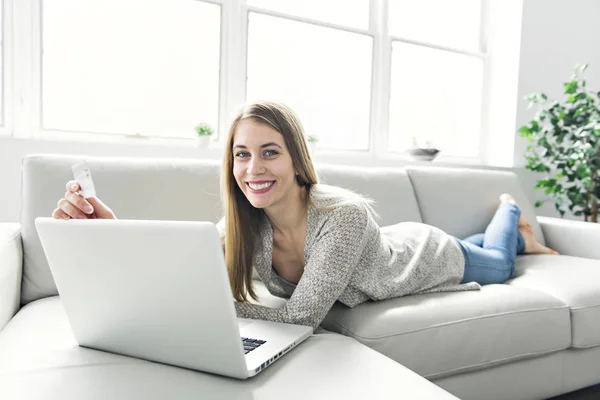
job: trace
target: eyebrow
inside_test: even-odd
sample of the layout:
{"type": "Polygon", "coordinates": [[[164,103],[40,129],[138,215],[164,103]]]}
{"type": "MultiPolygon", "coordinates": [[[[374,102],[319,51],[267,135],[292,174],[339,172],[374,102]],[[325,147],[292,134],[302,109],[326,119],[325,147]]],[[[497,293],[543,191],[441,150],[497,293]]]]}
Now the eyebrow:
{"type": "MultiPolygon", "coordinates": [[[[281,149],[282,147],[276,143],[272,142],[271,142],[264,144],[259,147],[263,148],[271,146],[276,146],[280,148],[281,149]]],[[[236,145],[232,148],[240,148],[247,149],[247,146],[243,145],[236,145]]]]}

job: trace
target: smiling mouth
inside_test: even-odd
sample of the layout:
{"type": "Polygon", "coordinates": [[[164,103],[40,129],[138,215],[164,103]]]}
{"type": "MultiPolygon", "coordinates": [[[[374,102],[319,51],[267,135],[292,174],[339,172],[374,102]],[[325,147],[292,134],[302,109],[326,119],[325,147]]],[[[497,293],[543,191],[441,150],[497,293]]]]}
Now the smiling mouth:
{"type": "Polygon", "coordinates": [[[275,182],[276,181],[271,181],[267,182],[259,183],[260,184],[246,182],[246,184],[252,193],[258,193],[258,194],[267,192],[274,186],[275,182]]]}

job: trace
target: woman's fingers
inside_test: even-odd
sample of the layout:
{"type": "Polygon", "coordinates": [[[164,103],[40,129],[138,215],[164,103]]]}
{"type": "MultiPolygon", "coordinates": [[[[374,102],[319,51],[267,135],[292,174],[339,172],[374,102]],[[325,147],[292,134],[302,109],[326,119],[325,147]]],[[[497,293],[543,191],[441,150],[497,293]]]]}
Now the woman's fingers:
{"type": "Polygon", "coordinates": [[[81,196],[79,192],[81,188],[76,180],[72,180],[66,183],[66,191],[63,198],[57,202],[57,208],[52,212],[52,217],[58,219],[86,219],[90,216],[93,216],[94,208],[88,201],[81,196]]]}
{"type": "Polygon", "coordinates": [[[61,210],[71,218],[78,219],[85,219],[87,218],[85,214],[79,209],[72,204],[64,198],[63,198],[59,200],[57,204],[57,208],[61,210]]]}
{"type": "Polygon", "coordinates": [[[96,218],[105,219],[116,219],[116,217],[111,209],[102,202],[99,198],[95,197],[90,197],[85,200],[94,208],[94,214],[96,218]]]}
{"type": "Polygon", "coordinates": [[[86,214],[93,214],[94,209],[90,203],[83,198],[80,194],[67,191],[65,194],[65,198],[67,201],[86,214]]]}
{"type": "Polygon", "coordinates": [[[76,180],[72,180],[68,182],[67,181],[66,188],[67,192],[71,192],[76,193],[80,188],[78,183],[76,180]]]}
{"type": "Polygon", "coordinates": [[[58,208],[57,208],[53,211],[52,216],[52,218],[59,219],[70,219],[70,216],[65,213],[65,212],[58,208]]]}
{"type": "Polygon", "coordinates": [[[112,210],[96,197],[90,197],[86,199],[80,193],[81,188],[75,179],[66,183],[66,191],[63,198],[58,201],[57,207],[52,214],[52,218],[75,219],[117,219],[112,210]]]}

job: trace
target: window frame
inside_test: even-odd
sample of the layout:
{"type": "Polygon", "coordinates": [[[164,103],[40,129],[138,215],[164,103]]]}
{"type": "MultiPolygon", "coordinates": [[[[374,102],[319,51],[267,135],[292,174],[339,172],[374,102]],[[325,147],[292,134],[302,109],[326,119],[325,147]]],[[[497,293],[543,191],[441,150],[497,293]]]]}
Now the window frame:
{"type": "Polygon", "coordinates": [[[5,138],[12,137],[13,115],[12,92],[13,94],[13,76],[12,57],[6,56],[13,54],[13,20],[9,17],[13,12],[13,0],[0,0],[0,7],[2,7],[2,53],[1,72],[0,79],[2,79],[2,90],[0,94],[2,97],[2,122],[0,125],[0,138],[5,138]]]}
{"type": "MultiPolygon", "coordinates": [[[[353,156],[372,158],[373,149],[372,132],[374,132],[373,123],[373,110],[375,102],[375,88],[373,77],[375,73],[374,57],[377,35],[377,27],[369,17],[369,29],[363,29],[350,27],[333,23],[326,22],[310,18],[296,16],[248,5],[247,6],[244,0],[241,1],[245,16],[244,20],[246,24],[244,31],[244,38],[247,44],[249,33],[248,28],[249,14],[253,13],[294,21],[337,30],[371,37],[373,41],[373,49],[371,59],[371,78],[369,108],[369,120],[368,145],[366,150],[327,149],[319,149],[319,153],[331,155],[340,155],[353,156]]],[[[246,75],[248,59],[246,45],[245,49],[244,66],[244,99],[246,98],[247,84],[246,75]]],[[[369,0],[370,15],[374,14],[372,9],[373,3],[381,0],[369,0]]]]}
{"type": "MultiPolygon", "coordinates": [[[[388,28],[388,11],[389,0],[369,0],[368,30],[360,29],[264,9],[246,4],[245,0],[194,0],[219,5],[221,12],[218,124],[214,138],[215,151],[222,151],[232,113],[246,100],[246,84],[248,29],[248,14],[253,12],[339,30],[371,36],[373,41],[370,106],[369,115],[368,150],[318,150],[316,158],[334,162],[360,162],[367,164],[379,161],[386,163],[409,160],[405,155],[388,151],[387,146],[389,135],[391,60],[393,42],[398,41],[483,59],[482,103],[480,112],[479,151],[477,157],[458,157],[441,154],[437,159],[442,162],[462,164],[484,164],[489,96],[489,55],[486,48],[489,0],[481,0],[480,49],[476,52],[452,48],[390,35],[388,28]]],[[[92,141],[168,145],[190,147],[195,146],[192,139],[161,138],[142,134],[127,135],[89,132],[70,132],[41,129],[42,24],[43,0],[4,0],[4,53],[13,59],[4,58],[5,85],[4,90],[5,108],[4,125],[0,130],[0,137],[7,134],[16,138],[48,140],[52,139],[82,142],[92,141]]]]}

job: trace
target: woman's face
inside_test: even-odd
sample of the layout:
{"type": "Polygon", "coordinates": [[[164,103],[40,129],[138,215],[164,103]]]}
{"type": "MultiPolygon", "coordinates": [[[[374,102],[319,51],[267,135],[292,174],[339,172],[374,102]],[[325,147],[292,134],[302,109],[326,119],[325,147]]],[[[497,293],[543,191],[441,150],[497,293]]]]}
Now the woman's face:
{"type": "Polygon", "coordinates": [[[282,207],[299,192],[300,188],[296,181],[292,159],[286,146],[283,135],[265,123],[258,122],[252,119],[244,119],[239,122],[235,132],[232,151],[233,155],[233,173],[238,185],[249,201],[256,208],[271,208],[275,206],[282,207]]]}

